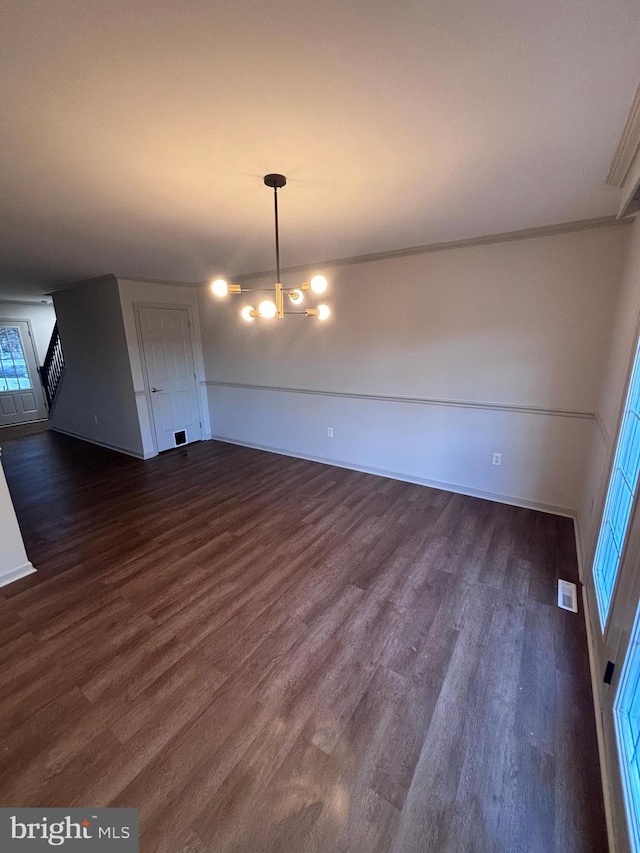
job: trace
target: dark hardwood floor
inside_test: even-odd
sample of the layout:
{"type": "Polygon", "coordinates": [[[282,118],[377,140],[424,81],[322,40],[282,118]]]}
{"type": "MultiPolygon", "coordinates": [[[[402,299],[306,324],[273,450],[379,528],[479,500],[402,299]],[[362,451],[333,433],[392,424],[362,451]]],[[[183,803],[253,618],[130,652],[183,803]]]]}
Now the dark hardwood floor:
{"type": "Polygon", "coordinates": [[[572,525],[568,519],[209,441],[141,462],[52,432],[6,443],[2,458],[30,557],[40,572],[0,590],[0,806],[138,806],[141,814],[141,851],[304,853],[525,853],[604,853],[606,836],[583,616],[560,611],[555,604],[557,575],[578,581],[572,525]]]}

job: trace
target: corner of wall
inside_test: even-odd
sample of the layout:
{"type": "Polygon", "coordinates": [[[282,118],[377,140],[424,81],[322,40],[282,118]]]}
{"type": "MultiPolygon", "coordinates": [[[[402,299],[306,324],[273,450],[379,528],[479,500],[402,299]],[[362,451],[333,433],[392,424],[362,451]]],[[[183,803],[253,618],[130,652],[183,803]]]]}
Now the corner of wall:
{"type": "Polygon", "coordinates": [[[112,274],[74,284],[54,294],[54,299],[65,362],[63,378],[50,413],[51,429],[103,446],[136,456],[144,454],[138,421],[133,384],[127,351],[124,321],[120,304],[117,279],[112,274]]]}

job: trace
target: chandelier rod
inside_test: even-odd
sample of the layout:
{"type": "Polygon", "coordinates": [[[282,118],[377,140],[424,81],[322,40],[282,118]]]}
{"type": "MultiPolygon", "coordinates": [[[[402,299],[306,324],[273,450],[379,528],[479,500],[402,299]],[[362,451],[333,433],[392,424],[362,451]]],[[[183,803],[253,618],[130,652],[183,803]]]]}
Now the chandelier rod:
{"type": "Polygon", "coordinates": [[[274,202],[275,224],[275,238],[276,260],[276,282],[280,283],[280,258],[279,235],[278,206],[278,199],[277,197],[278,187],[274,185],[274,202]]]}

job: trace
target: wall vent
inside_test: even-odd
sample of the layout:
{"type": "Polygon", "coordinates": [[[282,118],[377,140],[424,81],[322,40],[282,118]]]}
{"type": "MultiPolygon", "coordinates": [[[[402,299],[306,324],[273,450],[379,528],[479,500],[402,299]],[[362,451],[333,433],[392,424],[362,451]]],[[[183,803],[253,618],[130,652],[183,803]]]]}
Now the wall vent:
{"type": "Polygon", "coordinates": [[[558,581],[558,606],[563,609],[576,613],[578,612],[577,601],[577,589],[576,584],[560,579],[558,581]]]}

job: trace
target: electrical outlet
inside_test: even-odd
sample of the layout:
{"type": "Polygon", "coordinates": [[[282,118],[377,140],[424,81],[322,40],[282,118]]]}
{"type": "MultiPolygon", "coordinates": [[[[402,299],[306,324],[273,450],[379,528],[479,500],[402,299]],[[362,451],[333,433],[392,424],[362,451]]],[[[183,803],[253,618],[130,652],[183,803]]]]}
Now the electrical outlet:
{"type": "Polygon", "coordinates": [[[327,427],[326,429],[326,433],[328,438],[333,438],[333,427],[327,427]]]}
{"type": "Polygon", "coordinates": [[[502,453],[493,453],[492,461],[492,465],[497,466],[501,466],[502,464],[502,453]]]}

